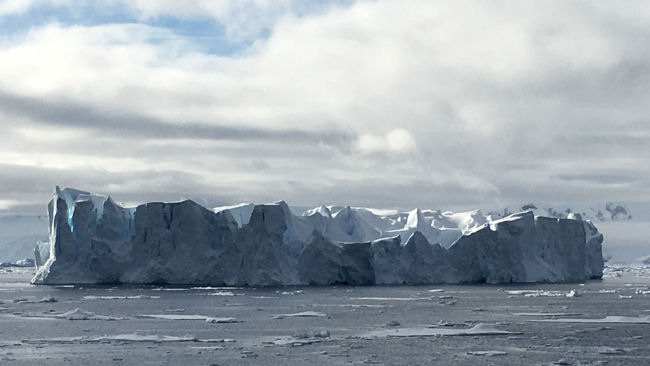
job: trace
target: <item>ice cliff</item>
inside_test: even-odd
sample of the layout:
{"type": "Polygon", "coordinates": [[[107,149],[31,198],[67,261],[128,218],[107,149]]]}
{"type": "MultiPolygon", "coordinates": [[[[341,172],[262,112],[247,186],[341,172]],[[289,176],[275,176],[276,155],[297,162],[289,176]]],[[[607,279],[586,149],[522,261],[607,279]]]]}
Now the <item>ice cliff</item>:
{"type": "Polygon", "coordinates": [[[414,210],[406,216],[380,216],[364,209],[321,207],[306,212],[301,216],[294,215],[285,202],[261,205],[240,205],[210,210],[190,200],[172,203],[153,202],[126,209],[109,198],[72,189],[57,188],[49,207],[50,252],[31,282],[37,284],[125,283],[158,284],[262,285],[391,284],[549,282],[579,281],[602,276],[603,263],[601,247],[603,237],[589,221],[536,217],[531,212],[518,213],[492,222],[477,211],[461,214],[414,210]]]}

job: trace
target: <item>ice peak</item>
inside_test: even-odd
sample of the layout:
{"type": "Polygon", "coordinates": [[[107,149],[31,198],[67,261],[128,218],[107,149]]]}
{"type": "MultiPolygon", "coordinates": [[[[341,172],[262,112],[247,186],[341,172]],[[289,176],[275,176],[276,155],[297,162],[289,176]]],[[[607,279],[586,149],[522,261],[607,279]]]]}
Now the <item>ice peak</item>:
{"type": "Polygon", "coordinates": [[[409,212],[407,220],[405,227],[405,229],[413,229],[422,228],[426,226],[426,221],[424,216],[422,212],[419,208],[415,208],[415,209],[409,212]]]}

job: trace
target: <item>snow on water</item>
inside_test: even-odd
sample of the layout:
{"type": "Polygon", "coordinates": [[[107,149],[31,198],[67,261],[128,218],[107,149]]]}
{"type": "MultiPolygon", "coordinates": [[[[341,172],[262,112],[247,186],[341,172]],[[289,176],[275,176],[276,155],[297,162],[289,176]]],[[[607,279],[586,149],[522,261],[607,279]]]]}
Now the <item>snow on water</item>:
{"type": "Polygon", "coordinates": [[[455,329],[439,328],[416,327],[410,328],[395,328],[378,330],[367,333],[363,336],[368,337],[412,337],[435,336],[470,336],[493,335],[510,335],[515,333],[498,329],[493,326],[483,323],[479,323],[472,327],[463,329],[453,328],[455,329]]]}
{"type": "MultiPolygon", "coordinates": [[[[105,283],[158,283],[207,286],[268,285],[323,285],[341,283],[356,285],[391,284],[554,282],[579,281],[602,276],[602,236],[590,223],[577,220],[537,217],[528,211],[489,222],[479,210],[458,214],[412,210],[407,216],[391,218],[377,216],[367,210],[350,208],[322,208],[307,212],[306,216],[294,216],[285,202],[262,205],[240,205],[209,210],[190,200],[172,203],[152,202],[126,210],[111,200],[73,189],[57,190],[50,206],[51,248],[52,256],[39,269],[32,282],[38,284],[105,283]]],[[[165,288],[160,291],[187,291],[191,288],[165,288]]],[[[219,290],[214,295],[230,296],[230,292],[219,290]]]]}

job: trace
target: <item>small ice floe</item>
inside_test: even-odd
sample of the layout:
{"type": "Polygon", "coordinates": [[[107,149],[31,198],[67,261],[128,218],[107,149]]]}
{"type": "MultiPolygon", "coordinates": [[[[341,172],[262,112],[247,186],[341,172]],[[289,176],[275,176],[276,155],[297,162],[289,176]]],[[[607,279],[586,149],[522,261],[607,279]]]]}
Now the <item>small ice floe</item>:
{"type": "Polygon", "coordinates": [[[467,352],[468,355],[479,356],[500,356],[507,355],[507,353],[502,351],[495,350],[492,350],[488,351],[473,351],[467,352]]]}
{"type": "Polygon", "coordinates": [[[578,313],[558,313],[530,312],[522,312],[520,313],[513,313],[513,315],[520,316],[528,316],[535,317],[533,316],[546,317],[560,317],[575,316],[579,316],[582,314],[578,313]]]}
{"type": "Polygon", "coordinates": [[[158,288],[153,288],[152,291],[187,291],[190,289],[188,288],[174,288],[160,287],[156,287],[158,288]]]}
{"type": "Polygon", "coordinates": [[[313,331],[300,331],[293,335],[293,337],[299,339],[320,338],[326,338],[330,337],[330,332],[327,330],[317,330],[313,331]]]}
{"type": "MultiPolygon", "coordinates": [[[[340,304],[335,306],[344,307],[348,307],[356,309],[359,308],[381,308],[392,307],[392,304],[391,306],[380,304],[340,304]]],[[[322,306],[329,306],[324,304],[323,304],[322,306]]]]}
{"type": "Polygon", "coordinates": [[[579,292],[577,292],[573,289],[568,293],[567,292],[566,297],[578,297],[580,296],[579,292]]]}
{"type": "Polygon", "coordinates": [[[282,295],[296,295],[301,294],[305,291],[301,290],[298,290],[294,291],[285,291],[279,292],[281,291],[276,291],[276,293],[278,293],[282,295]]]}
{"type": "Polygon", "coordinates": [[[313,331],[301,331],[297,333],[290,337],[281,337],[269,342],[264,342],[264,343],[276,345],[281,346],[292,346],[290,347],[301,346],[321,342],[325,339],[330,338],[330,332],[327,330],[317,330],[313,331]]]}
{"type": "Polygon", "coordinates": [[[97,320],[110,321],[123,320],[126,318],[100,315],[77,308],[68,312],[60,313],[52,313],[30,312],[24,313],[20,316],[28,318],[39,318],[54,319],[77,320],[97,320]]]}
{"type": "Polygon", "coordinates": [[[129,296],[99,296],[89,295],[87,296],[83,296],[83,299],[88,300],[118,300],[139,299],[160,299],[160,296],[137,295],[129,296]]]}
{"type": "Polygon", "coordinates": [[[214,292],[207,294],[210,296],[235,296],[235,294],[233,292],[229,291],[216,291],[218,292],[214,292]]]}
{"type": "Polygon", "coordinates": [[[53,303],[58,301],[57,299],[52,296],[46,296],[36,302],[41,303],[53,303]]]}
{"type": "Polygon", "coordinates": [[[141,314],[136,317],[143,318],[148,318],[170,320],[194,320],[205,321],[209,323],[235,323],[239,322],[236,318],[222,317],[213,317],[202,315],[180,314],[141,314]]]}
{"type": "Polygon", "coordinates": [[[624,353],[625,351],[624,349],[611,347],[605,346],[603,346],[598,348],[598,353],[608,355],[616,355],[624,353]]]}
{"type": "Polygon", "coordinates": [[[242,288],[236,287],[214,287],[208,286],[206,287],[192,287],[189,289],[196,290],[203,290],[214,291],[233,290],[237,290],[242,288]]]}
{"type": "Polygon", "coordinates": [[[512,295],[522,295],[526,297],[578,297],[579,293],[572,289],[570,292],[557,291],[543,290],[509,290],[505,292],[512,295]]]}
{"type": "Polygon", "coordinates": [[[328,317],[328,315],[324,313],[320,312],[312,311],[307,311],[303,312],[287,314],[282,314],[274,315],[273,318],[276,319],[281,319],[291,317],[328,317]]]}
{"type": "Polygon", "coordinates": [[[428,292],[433,293],[438,293],[446,291],[443,289],[430,289],[432,290],[427,290],[428,292]]]}
{"type": "Polygon", "coordinates": [[[285,337],[283,338],[279,338],[273,341],[267,343],[280,346],[288,346],[293,347],[307,345],[324,341],[321,339],[316,338],[304,339],[298,339],[291,337],[285,337]]]}
{"type": "Polygon", "coordinates": [[[95,343],[115,341],[118,342],[151,342],[155,343],[172,342],[191,342],[214,343],[221,343],[235,340],[221,339],[199,339],[191,335],[179,336],[131,333],[132,334],[127,334],[96,336],[63,337],[36,339],[26,339],[21,341],[22,343],[31,344],[74,343],[95,343]]]}
{"type": "Polygon", "coordinates": [[[410,301],[427,300],[431,300],[431,297],[354,297],[349,299],[353,300],[357,300],[378,301],[410,301]]]}
{"type": "Polygon", "coordinates": [[[218,317],[210,317],[205,319],[205,321],[209,323],[237,323],[242,321],[238,321],[236,318],[218,317]]]}
{"type": "Polygon", "coordinates": [[[463,329],[453,328],[429,328],[423,327],[405,328],[383,329],[369,332],[364,335],[366,337],[415,337],[438,336],[470,336],[493,335],[508,335],[517,334],[517,333],[501,330],[487,324],[479,323],[472,327],[463,329]]]}
{"type": "Polygon", "coordinates": [[[447,327],[463,326],[467,326],[467,324],[465,323],[450,322],[442,320],[439,320],[438,322],[428,325],[427,328],[447,327]]]}
{"type": "Polygon", "coordinates": [[[634,297],[630,295],[619,295],[618,298],[621,299],[631,299],[634,297]]]}
{"type": "Polygon", "coordinates": [[[51,296],[47,296],[45,297],[40,299],[26,298],[22,298],[14,299],[13,302],[14,303],[30,304],[33,303],[53,303],[58,301],[57,299],[51,296]]]}
{"type": "Polygon", "coordinates": [[[533,322],[550,322],[573,323],[618,323],[641,324],[650,324],[650,316],[629,317],[625,316],[607,316],[603,318],[571,318],[549,319],[541,319],[527,320],[533,322]]]}

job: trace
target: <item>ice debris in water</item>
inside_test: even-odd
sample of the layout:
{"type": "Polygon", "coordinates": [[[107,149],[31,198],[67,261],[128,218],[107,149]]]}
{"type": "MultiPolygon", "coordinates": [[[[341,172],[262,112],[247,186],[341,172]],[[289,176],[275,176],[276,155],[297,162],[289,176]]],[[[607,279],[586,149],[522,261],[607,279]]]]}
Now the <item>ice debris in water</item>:
{"type": "Polygon", "coordinates": [[[549,322],[572,323],[623,323],[646,324],[650,324],[650,316],[629,317],[627,316],[607,316],[603,318],[570,318],[548,319],[540,319],[530,320],[528,321],[541,322],[549,322]]]}
{"type": "Polygon", "coordinates": [[[137,317],[144,318],[148,318],[168,320],[200,320],[205,321],[211,323],[234,323],[239,322],[236,318],[226,317],[213,317],[202,315],[180,314],[141,314],[137,317]]]}
{"type": "Polygon", "coordinates": [[[127,334],[96,336],[60,337],[53,338],[33,339],[25,339],[21,341],[22,343],[33,344],[64,343],[97,343],[109,341],[130,342],[151,342],[155,343],[172,342],[193,342],[212,343],[235,342],[231,339],[200,339],[190,335],[178,336],[149,334],[132,333],[127,334]]]}
{"type": "Polygon", "coordinates": [[[32,318],[47,318],[58,319],[75,320],[73,321],[82,320],[101,320],[108,321],[123,320],[126,318],[119,317],[115,317],[102,315],[98,315],[92,312],[87,311],[77,308],[63,313],[51,313],[31,312],[27,312],[22,314],[23,317],[32,318]]]}
{"type": "Polygon", "coordinates": [[[312,311],[307,311],[303,312],[286,314],[279,314],[272,317],[275,319],[281,319],[289,317],[327,317],[328,315],[324,313],[320,312],[312,311]]]}
{"type": "Polygon", "coordinates": [[[515,333],[498,329],[490,325],[482,323],[479,323],[470,328],[458,329],[460,328],[431,328],[423,327],[401,328],[395,328],[372,331],[364,335],[367,337],[411,337],[434,336],[468,336],[491,335],[506,335],[515,334],[515,333]]]}

